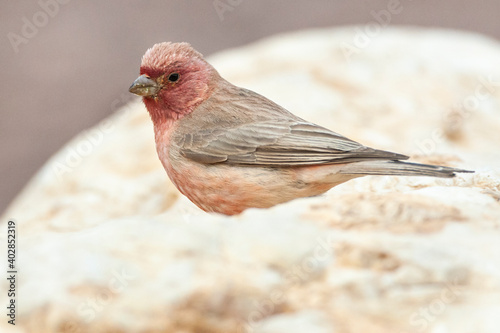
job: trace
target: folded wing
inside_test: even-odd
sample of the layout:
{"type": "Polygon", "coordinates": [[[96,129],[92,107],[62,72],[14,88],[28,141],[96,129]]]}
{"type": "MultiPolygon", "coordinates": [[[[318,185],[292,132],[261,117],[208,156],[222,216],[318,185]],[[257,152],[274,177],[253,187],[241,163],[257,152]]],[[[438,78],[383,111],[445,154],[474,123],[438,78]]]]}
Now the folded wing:
{"type": "Polygon", "coordinates": [[[177,142],[182,155],[196,162],[208,164],[221,163],[270,167],[282,166],[299,166],[346,163],[370,160],[401,160],[409,158],[400,154],[369,148],[320,126],[300,120],[288,119],[281,121],[271,120],[242,124],[228,129],[212,128],[207,128],[182,136],[177,142]]]}

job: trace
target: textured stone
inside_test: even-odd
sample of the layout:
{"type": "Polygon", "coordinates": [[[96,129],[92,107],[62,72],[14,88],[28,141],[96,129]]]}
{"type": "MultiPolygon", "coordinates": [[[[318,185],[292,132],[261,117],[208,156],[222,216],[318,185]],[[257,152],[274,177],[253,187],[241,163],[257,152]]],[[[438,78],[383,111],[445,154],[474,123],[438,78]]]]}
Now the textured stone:
{"type": "Polygon", "coordinates": [[[169,181],[155,153],[152,126],[142,104],[136,101],[70,142],[45,165],[2,217],[16,219],[19,233],[19,269],[18,326],[0,323],[1,332],[378,332],[499,332],[500,322],[500,102],[500,44],[481,36],[450,31],[388,28],[370,39],[367,47],[357,47],[355,26],[339,29],[314,30],[276,36],[242,48],[214,55],[209,59],[227,80],[264,94],[300,116],[373,147],[412,155],[412,160],[473,169],[476,174],[462,174],[452,180],[420,177],[363,177],[338,186],[322,196],[294,201],[265,210],[249,210],[234,218],[204,213],[179,194],[169,181]],[[349,57],[344,50],[355,50],[349,57]]]}

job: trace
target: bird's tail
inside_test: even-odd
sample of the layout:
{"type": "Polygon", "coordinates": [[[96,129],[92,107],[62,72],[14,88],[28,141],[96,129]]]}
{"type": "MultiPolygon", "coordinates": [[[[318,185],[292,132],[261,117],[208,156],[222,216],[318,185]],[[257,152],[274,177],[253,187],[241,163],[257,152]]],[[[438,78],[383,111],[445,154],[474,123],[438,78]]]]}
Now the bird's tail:
{"type": "Polygon", "coordinates": [[[339,171],[343,174],[364,175],[384,175],[407,176],[426,176],[448,178],[455,177],[455,173],[473,173],[473,171],[448,167],[414,163],[398,161],[382,161],[366,161],[347,164],[345,168],[339,171]]]}

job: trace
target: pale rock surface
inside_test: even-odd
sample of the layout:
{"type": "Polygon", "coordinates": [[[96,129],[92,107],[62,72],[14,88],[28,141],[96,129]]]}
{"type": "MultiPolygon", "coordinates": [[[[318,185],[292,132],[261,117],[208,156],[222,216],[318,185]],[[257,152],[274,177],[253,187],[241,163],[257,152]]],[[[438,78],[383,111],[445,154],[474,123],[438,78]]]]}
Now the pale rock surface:
{"type": "MultiPolygon", "coordinates": [[[[203,213],[177,192],[166,176],[155,153],[152,126],[145,109],[139,101],[130,104],[104,122],[69,143],[47,163],[2,217],[3,226],[9,217],[17,220],[19,239],[18,325],[14,327],[1,320],[1,332],[321,332],[416,332],[500,332],[500,86],[500,43],[481,36],[451,31],[390,28],[371,38],[365,47],[356,49],[356,27],[287,33],[213,56],[209,59],[227,80],[264,94],[300,116],[373,147],[410,154],[413,160],[474,169],[476,174],[462,174],[454,179],[436,179],[421,177],[367,177],[348,182],[319,197],[301,199],[265,210],[249,210],[238,216],[230,217],[203,213]]],[[[4,278],[0,283],[3,291],[8,285],[4,278]]]]}

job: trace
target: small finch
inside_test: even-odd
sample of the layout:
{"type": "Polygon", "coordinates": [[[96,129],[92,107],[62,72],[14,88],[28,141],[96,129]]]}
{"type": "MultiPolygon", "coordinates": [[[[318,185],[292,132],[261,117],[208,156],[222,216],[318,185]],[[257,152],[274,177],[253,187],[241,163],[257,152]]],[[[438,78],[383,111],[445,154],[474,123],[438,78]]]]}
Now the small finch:
{"type": "Polygon", "coordinates": [[[369,148],[332,131],[298,117],[270,100],[252,91],[235,86],[221,77],[214,67],[204,60],[203,56],[186,43],[160,43],[147,50],[142,59],[139,76],[128,90],[132,93],[141,96],[153,122],[157,153],[168,175],[179,191],[204,211],[229,215],[238,214],[248,208],[266,208],[298,198],[318,195],[343,182],[366,175],[381,175],[454,177],[456,172],[472,172],[448,167],[403,162],[408,156],[391,152],[369,148]]]}

